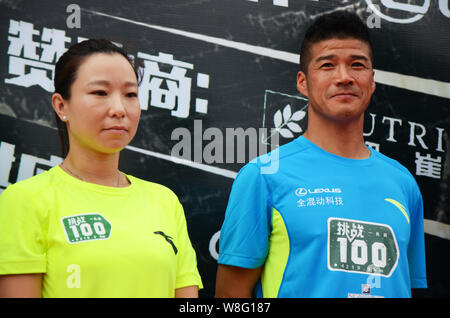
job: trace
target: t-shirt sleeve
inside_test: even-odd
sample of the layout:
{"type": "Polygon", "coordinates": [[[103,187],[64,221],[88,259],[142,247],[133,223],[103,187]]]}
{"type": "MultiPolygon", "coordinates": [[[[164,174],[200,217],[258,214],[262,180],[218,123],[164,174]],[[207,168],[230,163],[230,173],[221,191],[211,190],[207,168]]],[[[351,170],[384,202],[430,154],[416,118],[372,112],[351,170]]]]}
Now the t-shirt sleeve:
{"type": "Polygon", "coordinates": [[[44,273],[47,265],[46,254],[47,247],[46,238],[46,218],[40,210],[33,197],[24,189],[16,185],[10,185],[0,196],[0,275],[11,274],[44,273]]]}
{"type": "Polygon", "coordinates": [[[178,256],[176,282],[175,289],[190,286],[198,286],[199,290],[203,288],[202,281],[197,266],[197,262],[196,253],[191,243],[188,233],[186,220],[183,208],[177,198],[176,206],[177,228],[178,256]]]}
{"type": "Polygon", "coordinates": [[[218,264],[228,265],[246,268],[257,268],[263,265],[268,253],[271,222],[271,206],[269,202],[268,195],[267,186],[258,165],[251,163],[243,167],[234,181],[220,234],[218,264]]]}
{"type": "Polygon", "coordinates": [[[410,239],[407,252],[408,254],[408,258],[411,281],[411,288],[427,288],[426,272],[425,253],[424,228],[423,201],[419,189],[417,189],[415,199],[414,209],[411,214],[411,230],[410,239]]]}

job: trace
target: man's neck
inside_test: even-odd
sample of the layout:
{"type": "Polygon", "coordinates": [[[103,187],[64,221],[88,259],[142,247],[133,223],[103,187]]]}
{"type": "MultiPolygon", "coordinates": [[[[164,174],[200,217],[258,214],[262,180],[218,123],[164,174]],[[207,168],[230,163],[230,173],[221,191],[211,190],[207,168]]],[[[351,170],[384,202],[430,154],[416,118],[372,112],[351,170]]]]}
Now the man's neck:
{"type": "Polygon", "coordinates": [[[322,149],[333,154],[350,159],[367,159],[370,155],[370,150],[365,145],[363,135],[363,130],[362,119],[361,122],[357,121],[346,123],[338,122],[332,123],[320,124],[317,122],[308,122],[308,128],[303,135],[307,139],[322,149]]]}

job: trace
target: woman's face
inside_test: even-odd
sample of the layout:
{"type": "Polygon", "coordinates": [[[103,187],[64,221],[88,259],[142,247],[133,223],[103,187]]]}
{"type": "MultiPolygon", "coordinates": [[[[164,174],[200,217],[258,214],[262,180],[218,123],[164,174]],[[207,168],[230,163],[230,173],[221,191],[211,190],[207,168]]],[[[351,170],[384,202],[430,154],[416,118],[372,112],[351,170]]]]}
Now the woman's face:
{"type": "Polygon", "coordinates": [[[119,54],[97,53],[86,58],[79,67],[76,74],[76,78],[71,87],[71,98],[65,102],[65,114],[71,149],[78,147],[86,148],[101,153],[114,153],[124,148],[132,139],[136,132],[140,116],[140,107],[138,97],[138,84],[134,70],[126,58],[119,54]]]}

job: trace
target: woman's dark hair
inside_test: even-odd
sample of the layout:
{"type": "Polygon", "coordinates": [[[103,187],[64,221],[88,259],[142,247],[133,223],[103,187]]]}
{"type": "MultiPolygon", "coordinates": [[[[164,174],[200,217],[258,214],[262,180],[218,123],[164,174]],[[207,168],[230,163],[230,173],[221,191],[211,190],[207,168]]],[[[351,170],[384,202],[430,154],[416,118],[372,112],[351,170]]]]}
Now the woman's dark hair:
{"type": "Polygon", "coordinates": [[[372,45],[368,28],[355,13],[342,10],[338,10],[331,13],[322,15],[317,18],[307,30],[303,41],[300,53],[300,68],[306,75],[308,65],[311,60],[311,47],[318,42],[335,38],[340,39],[354,38],[359,40],[368,44],[369,48],[370,58],[373,63],[372,45]]]}
{"type": "MultiPolygon", "coordinates": [[[[73,45],[61,56],[56,64],[55,69],[54,81],[55,93],[59,93],[63,99],[68,100],[71,96],[71,87],[76,79],[78,69],[86,58],[94,54],[100,53],[113,54],[119,54],[126,58],[134,70],[138,83],[140,82],[140,78],[139,67],[137,59],[131,59],[125,49],[122,48],[110,41],[105,39],[89,39],[73,45]]],[[[61,120],[55,111],[55,116],[62,149],[62,155],[64,159],[69,152],[69,141],[66,123],[61,120]]]]}

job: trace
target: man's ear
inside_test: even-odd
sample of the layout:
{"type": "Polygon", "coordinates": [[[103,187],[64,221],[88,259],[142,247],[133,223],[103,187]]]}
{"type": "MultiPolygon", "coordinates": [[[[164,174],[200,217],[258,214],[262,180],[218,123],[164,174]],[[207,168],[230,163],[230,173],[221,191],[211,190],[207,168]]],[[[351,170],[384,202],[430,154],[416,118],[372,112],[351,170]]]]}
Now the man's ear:
{"type": "Polygon", "coordinates": [[[372,95],[375,91],[376,87],[376,83],[374,78],[375,72],[376,71],[372,71],[372,95]]]}
{"type": "Polygon", "coordinates": [[[58,116],[61,120],[61,121],[66,122],[68,118],[67,119],[66,108],[66,102],[62,96],[58,93],[54,93],[52,96],[52,106],[58,116]]]}
{"type": "Polygon", "coordinates": [[[308,97],[308,90],[307,86],[306,75],[303,71],[299,71],[297,74],[297,88],[300,93],[307,97],[308,97]]]}

